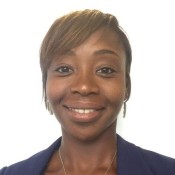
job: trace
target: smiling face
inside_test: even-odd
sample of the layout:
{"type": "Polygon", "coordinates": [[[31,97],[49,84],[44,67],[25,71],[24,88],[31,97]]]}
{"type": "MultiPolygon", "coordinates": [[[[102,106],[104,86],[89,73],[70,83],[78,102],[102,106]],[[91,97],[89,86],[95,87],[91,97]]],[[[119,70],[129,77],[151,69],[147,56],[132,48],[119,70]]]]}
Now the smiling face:
{"type": "Polygon", "coordinates": [[[59,121],[62,127],[62,134],[76,137],[84,140],[88,139],[89,140],[94,138],[105,132],[115,132],[117,116],[120,110],[126,95],[126,88],[125,63],[126,59],[124,50],[118,39],[117,35],[109,29],[100,28],[101,29],[92,34],[88,39],[79,46],[67,52],[63,55],[55,57],[51,63],[47,73],[46,92],[47,98],[55,115],[59,121]]]}

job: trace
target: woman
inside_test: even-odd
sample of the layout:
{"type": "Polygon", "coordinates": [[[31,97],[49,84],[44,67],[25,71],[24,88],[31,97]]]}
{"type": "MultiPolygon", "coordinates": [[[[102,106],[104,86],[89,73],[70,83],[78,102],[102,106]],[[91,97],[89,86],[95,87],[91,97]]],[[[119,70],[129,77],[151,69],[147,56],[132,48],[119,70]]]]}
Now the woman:
{"type": "Polygon", "coordinates": [[[129,42],[125,34],[120,27],[116,18],[109,14],[105,14],[97,10],[84,10],[74,12],[66,15],[56,20],[46,35],[41,46],[40,63],[42,72],[43,90],[46,107],[51,113],[55,115],[61,125],[62,131],[62,136],[46,150],[40,152],[28,159],[0,170],[0,175],[87,175],[85,174],[103,175],[175,175],[175,160],[140,148],[124,140],[118,135],[116,135],[116,129],[117,117],[123,105],[124,107],[124,116],[126,111],[126,103],[130,96],[131,87],[130,76],[130,68],[132,56],[129,42]]]}

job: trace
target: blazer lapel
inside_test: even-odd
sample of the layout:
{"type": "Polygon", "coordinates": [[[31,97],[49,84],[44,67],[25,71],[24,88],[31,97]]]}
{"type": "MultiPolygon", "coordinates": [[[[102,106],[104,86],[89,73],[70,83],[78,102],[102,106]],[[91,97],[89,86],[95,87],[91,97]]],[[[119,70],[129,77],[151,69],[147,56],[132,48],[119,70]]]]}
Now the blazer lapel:
{"type": "Polygon", "coordinates": [[[140,153],[137,147],[134,145],[126,141],[118,135],[117,134],[117,138],[118,154],[117,160],[118,170],[118,175],[153,175],[153,174],[148,167],[140,153]]]}

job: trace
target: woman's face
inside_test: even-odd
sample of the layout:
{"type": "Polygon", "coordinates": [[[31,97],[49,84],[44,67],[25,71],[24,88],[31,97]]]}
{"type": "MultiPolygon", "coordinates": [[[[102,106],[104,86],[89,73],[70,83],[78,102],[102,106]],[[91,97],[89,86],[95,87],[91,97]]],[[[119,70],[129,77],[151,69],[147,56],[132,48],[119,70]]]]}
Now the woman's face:
{"type": "Polygon", "coordinates": [[[46,93],[48,100],[55,115],[59,121],[62,127],[63,136],[66,135],[72,136],[84,140],[94,139],[101,134],[109,131],[114,132],[116,124],[117,116],[125,98],[126,92],[125,63],[125,55],[124,50],[118,39],[117,35],[109,29],[105,29],[105,34],[103,28],[94,33],[83,43],[79,46],[69,51],[65,54],[57,57],[53,60],[48,70],[46,88],[46,93]]]}

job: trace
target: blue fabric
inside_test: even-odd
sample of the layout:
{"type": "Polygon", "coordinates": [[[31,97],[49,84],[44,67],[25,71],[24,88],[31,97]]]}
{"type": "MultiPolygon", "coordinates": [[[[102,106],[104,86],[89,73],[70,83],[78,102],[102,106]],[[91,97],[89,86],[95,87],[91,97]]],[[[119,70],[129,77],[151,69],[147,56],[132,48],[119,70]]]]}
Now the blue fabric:
{"type": "MultiPolygon", "coordinates": [[[[118,175],[175,175],[175,159],[170,158],[141,148],[136,146],[133,144],[126,141],[118,135],[117,135],[118,157],[118,175]]],[[[50,147],[45,150],[38,153],[28,159],[4,168],[0,170],[0,175],[43,175],[44,172],[50,159],[54,152],[55,151],[59,148],[61,142],[61,138],[60,138],[55,142],[50,146],[50,147]]]]}

